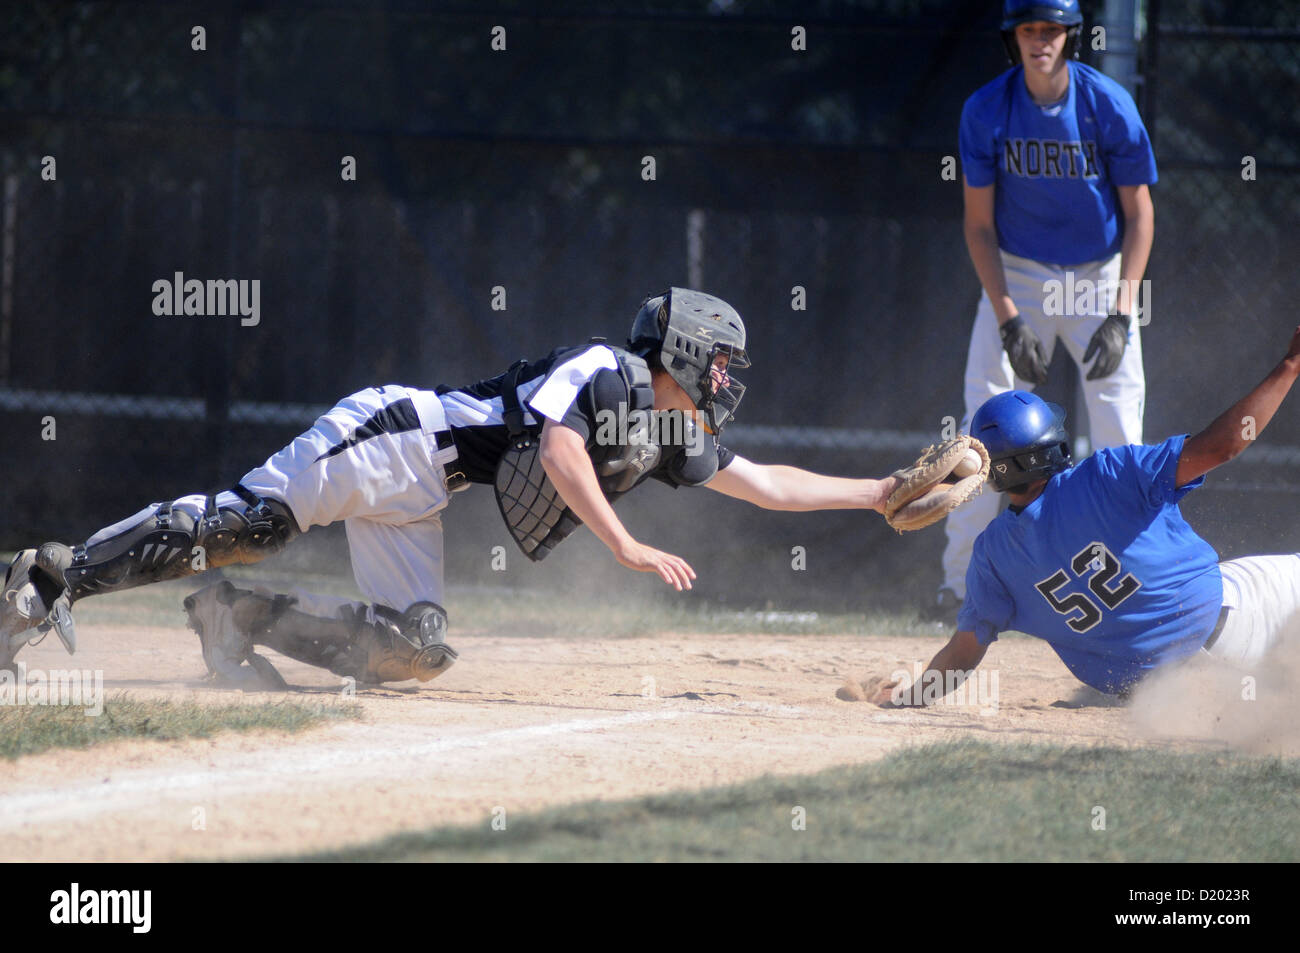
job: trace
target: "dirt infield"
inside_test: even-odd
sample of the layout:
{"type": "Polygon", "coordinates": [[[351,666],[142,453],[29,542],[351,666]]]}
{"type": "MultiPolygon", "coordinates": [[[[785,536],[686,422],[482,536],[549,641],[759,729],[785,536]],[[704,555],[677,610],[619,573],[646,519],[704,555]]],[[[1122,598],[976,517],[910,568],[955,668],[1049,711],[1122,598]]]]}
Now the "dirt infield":
{"type": "MultiPolygon", "coordinates": [[[[292,736],[262,733],[179,742],[130,742],[29,756],[7,764],[0,785],[0,860],[146,860],[247,857],[321,850],[439,824],[490,824],[491,818],[570,802],[708,787],[771,774],[797,774],[874,759],[899,746],[973,735],[990,740],[1138,744],[1127,710],[1087,696],[1045,645],[1029,639],[1004,639],[991,649],[983,670],[998,673],[996,704],[894,712],[834,698],[845,677],[890,672],[928,658],[944,639],[815,635],[666,635],[650,638],[582,639],[465,636],[455,640],[462,659],[446,676],[428,685],[358,691],[365,721],[338,724],[292,736]]],[[[106,694],[255,702],[273,696],[217,690],[204,683],[196,638],[183,629],[99,625],[83,627],[80,652],[71,660],[53,637],[21,654],[29,669],[102,668],[106,694]]],[[[276,656],[298,699],[332,704],[341,695],[337,678],[276,656]]]]}

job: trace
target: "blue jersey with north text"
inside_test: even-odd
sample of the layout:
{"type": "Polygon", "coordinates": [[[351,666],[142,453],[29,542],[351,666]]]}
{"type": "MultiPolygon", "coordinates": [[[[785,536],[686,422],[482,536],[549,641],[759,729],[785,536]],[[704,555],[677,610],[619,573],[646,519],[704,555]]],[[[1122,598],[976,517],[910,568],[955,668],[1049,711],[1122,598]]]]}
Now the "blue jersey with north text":
{"type": "Polygon", "coordinates": [[[965,179],[971,187],[996,186],[994,213],[1000,248],[1012,254],[1050,264],[1069,265],[1106,259],[1121,251],[1124,218],[1115,187],[1154,184],[1158,179],[1150,140],[1132,98],[1120,84],[1084,64],[1069,62],[1070,82],[1066,100],[1047,108],[1034,103],[1025,85],[1023,66],[1014,67],[974,93],[966,102],[961,117],[959,144],[965,179]]]}
{"type": "Polygon", "coordinates": [[[1111,695],[1127,689],[1155,667],[1195,654],[1212,632],[1222,606],[1222,584],[1216,551],[1195,533],[1182,516],[1177,501],[1204,482],[1204,477],[1176,488],[1176,471],[1185,437],[1175,436],[1158,445],[1133,445],[1105,449],[1051,479],[1043,493],[1020,512],[1005,510],[978,536],[967,573],[967,597],[957,618],[958,631],[973,631],[984,646],[1008,629],[1023,632],[1045,639],[1079,680],[1111,695]]]}

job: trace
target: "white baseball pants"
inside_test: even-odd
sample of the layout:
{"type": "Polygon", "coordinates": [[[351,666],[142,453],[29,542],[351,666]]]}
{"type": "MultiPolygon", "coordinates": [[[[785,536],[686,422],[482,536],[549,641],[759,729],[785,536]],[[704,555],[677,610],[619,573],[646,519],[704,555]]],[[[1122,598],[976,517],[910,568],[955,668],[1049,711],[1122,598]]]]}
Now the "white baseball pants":
{"type": "MultiPolygon", "coordinates": [[[[281,500],[290,507],[302,531],[343,520],[355,579],[366,599],[402,611],[421,600],[444,604],[442,510],[448,503],[445,466],[456,457],[454,446],[439,450],[435,433],[448,430],[443,408],[436,393],[390,385],[355,392],[318,419],[311,428],[261,465],[245,474],[240,482],[253,493],[281,500]]],[[[95,534],[90,541],[111,538],[155,512],[156,504],[95,534]]],[[[201,494],[177,499],[172,506],[201,519],[207,499],[201,494]]],[[[217,496],[218,505],[243,506],[238,497],[228,491],[217,496]]]]}
{"type": "MultiPolygon", "coordinates": [[[[1083,392],[1088,413],[1092,443],[1095,448],[1141,443],[1145,390],[1140,333],[1137,320],[1131,324],[1126,350],[1116,372],[1105,378],[1088,382],[1082,359],[1094,332],[1100,327],[1112,305],[1119,275],[1120,255],[1101,261],[1066,267],[1040,263],[1001,252],[1009,293],[1026,323],[1040,337],[1050,361],[1058,339],[1081,370],[1083,392]],[[1062,308],[1049,298],[1050,282],[1060,282],[1062,308]],[[1090,286],[1096,290],[1090,303],[1079,293],[1090,286]]],[[[996,317],[987,294],[982,294],[972,330],[965,374],[963,432],[968,432],[973,415],[987,399],[1012,389],[1033,390],[1033,385],[1016,378],[1002,346],[996,317]]],[[[946,521],[947,544],[943,556],[943,585],[964,600],[965,575],[976,537],[998,513],[1002,498],[988,489],[949,515],[946,521]]]]}
{"type": "Polygon", "coordinates": [[[1235,663],[1254,663],[1285,641],[1295,645],[1300,637],[1300,554],[1245,557],[1220,563],[1224,595],[1224,606],[1228,608],[1228,615],[1216,641],[1205,650],[1212,656],[1235,663]]]}

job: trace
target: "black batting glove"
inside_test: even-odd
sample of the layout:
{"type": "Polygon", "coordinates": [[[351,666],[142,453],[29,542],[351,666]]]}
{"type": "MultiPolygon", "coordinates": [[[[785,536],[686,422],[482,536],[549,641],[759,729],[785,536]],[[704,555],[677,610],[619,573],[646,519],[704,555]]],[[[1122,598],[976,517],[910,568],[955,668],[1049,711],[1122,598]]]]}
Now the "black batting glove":
{"type": "Polygon", "coordinates": [[[1048,378],[1047,369],[1048,363],[1044,347],[1037,336],[1021,317],[1015,316],[1001,326],[1000,333],[1004,349],[1008,356],[1015,375],[1022,380],[1038,385],[1046,384],[1048,378]]]}
{"type": "Polygon", "coordinates": [[[1126,349],[1130,320],[1127,315],[1111,314],[1105,320],[1092,337],[1082,360],[1085,365],[1096,356],[1096,361],[1086,376],[1089,381],[1104,378],[1112,374],[1118,367],[1126,349]]]}

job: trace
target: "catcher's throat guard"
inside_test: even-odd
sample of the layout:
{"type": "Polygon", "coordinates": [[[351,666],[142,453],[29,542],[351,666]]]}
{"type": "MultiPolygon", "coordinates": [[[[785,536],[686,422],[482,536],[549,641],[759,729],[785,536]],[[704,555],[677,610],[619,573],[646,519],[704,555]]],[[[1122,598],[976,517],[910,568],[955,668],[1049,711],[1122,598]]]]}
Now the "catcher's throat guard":
{"type": "MultiPolygon", "coordinates": [[[[497,466],[494,483],[496,499],[507,528],[523,553],[538,562],[581,525],[581,521],[566,504],[546,473],[540,457],[540,430],[523,426],[523,409],[517,397],[518,380],[526,362],[518,362],[507,372],[502,391],[503,415],[511,441],[497,466]]],[[[611,500],[631,489],[645,475],[658,466],[662,451],[649,432],[655,397],[647,362],[618,348],[611,348],[617,360],[618,370],[627,388],[629,427],[621,428],[628,438],[594,467],[603,492],[611,500]]]]}

